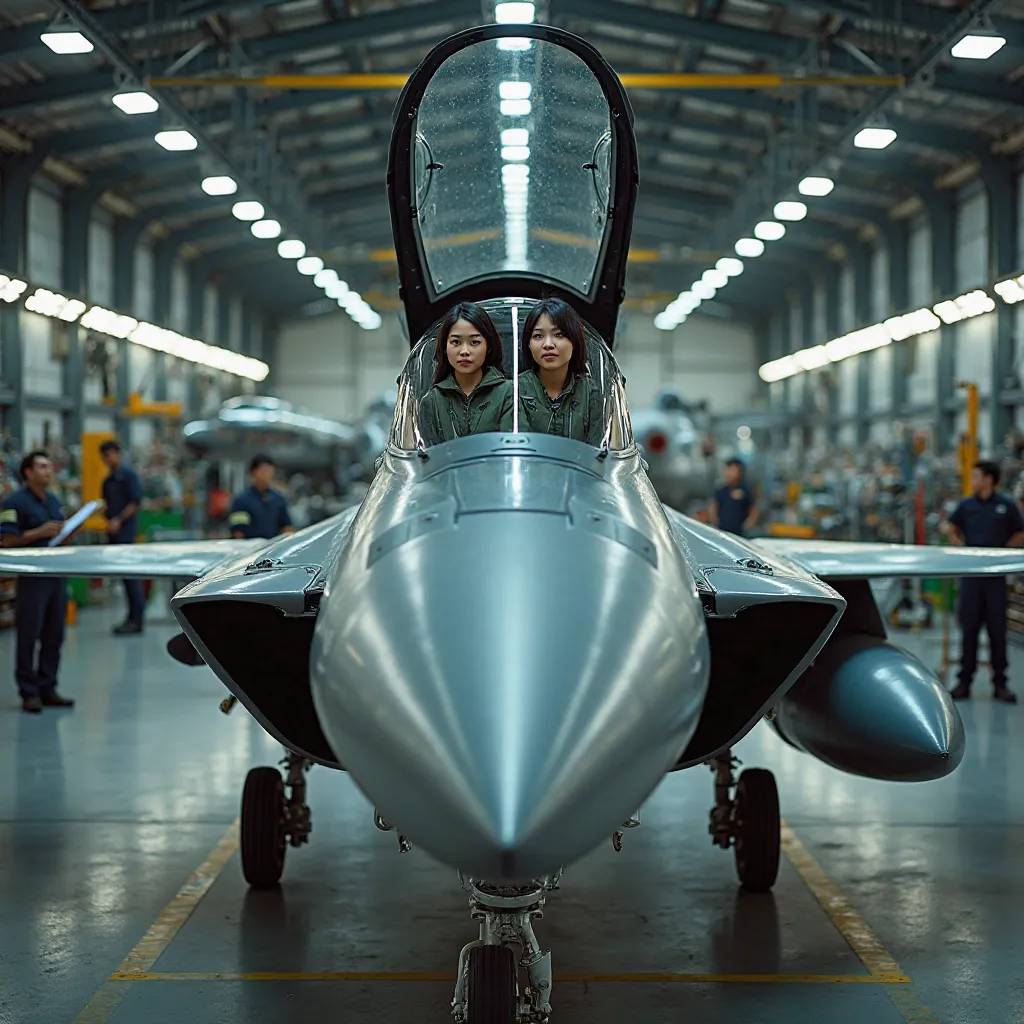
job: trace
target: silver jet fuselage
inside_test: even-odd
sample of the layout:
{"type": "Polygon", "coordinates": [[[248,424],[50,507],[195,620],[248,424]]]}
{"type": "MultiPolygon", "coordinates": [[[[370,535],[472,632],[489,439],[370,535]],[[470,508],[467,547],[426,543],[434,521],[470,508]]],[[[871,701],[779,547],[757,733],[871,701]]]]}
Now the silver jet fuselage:
{"type": "Polygon", "coordinates": [[[686,746],[700,717],[709,675],[708,640],[693,573],[633,448],[609,454],[556,436],[492,433],[467,437],[418,453],[389,450],[330,572],[314,632],[310,681],[317,715],[332,750],[384,816],[435,856],[479,877],[531,877],[570,862],[600,843],[649,795],[686,746]]]}

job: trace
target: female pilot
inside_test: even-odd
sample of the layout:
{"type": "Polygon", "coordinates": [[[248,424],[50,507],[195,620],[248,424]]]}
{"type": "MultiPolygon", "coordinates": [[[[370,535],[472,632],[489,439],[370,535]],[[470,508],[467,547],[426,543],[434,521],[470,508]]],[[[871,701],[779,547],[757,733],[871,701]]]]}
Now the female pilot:
{"type": "Polygon", "coordinates": [[[600,446],[604,432],[603,396],[588,372],[584,323],[572,308],[560,298],[549,298],[538,302],[529,313],[524,326],[522,351],[523,365],[528,368],[519,376],[520,426],[521,431],[554,434],[600,446]]]}
{"type": "Polygon", "coordinates": [[[432,445],[470,434],[501,430],[504,419],[512,420],[512,385],[501,372],[502,354],[501,339],[488,313],[476,303],[462,302],[450,309],[439,325],[435,353],[436,370],[431,388],[419,404],[419,429],[426,443],[432,445]]]}

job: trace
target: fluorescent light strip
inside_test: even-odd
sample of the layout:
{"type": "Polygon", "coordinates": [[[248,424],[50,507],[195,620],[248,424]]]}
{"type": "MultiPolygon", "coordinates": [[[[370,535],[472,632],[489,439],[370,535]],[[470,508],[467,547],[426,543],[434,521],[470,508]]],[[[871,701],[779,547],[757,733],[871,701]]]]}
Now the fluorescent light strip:
{"type": "MultiPolygon", "coordinates": [[[[995,300],[981,288],[949,300],[939,302],[931,308],[923,307],[852,332],[821,345],[805,349],[763,364],[758,371],[762,380],[770,383],[869,351],[935,330],[944,324],[952,324],[990,312],[995,308],[995,300]]],[[[1024,300],[1024,275],[998,284],[994,288],[1002,297],[1001,286],[1009,286],[1003,289],[1020,297],[1004,301],[1013,302],[1024,300]]]]}

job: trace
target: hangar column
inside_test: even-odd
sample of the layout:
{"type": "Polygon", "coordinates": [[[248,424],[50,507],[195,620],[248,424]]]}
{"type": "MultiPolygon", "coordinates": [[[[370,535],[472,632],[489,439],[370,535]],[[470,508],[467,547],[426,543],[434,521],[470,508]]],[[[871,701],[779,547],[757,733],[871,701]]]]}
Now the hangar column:
{"type": "MultiPolygon", "coordinates": [[[[45,158],[46,150],[41,147],[25,155],[11,158],[3,164],[0,192],[0,218],[2,225],[0,236],[0,269],[9,273],[25,275],[27,268],[27,216],[29,191],[32,177],[45,158]]],[[[4,397],[4,426],[17,445],[24,444],[25,399],[23,347],[20,304],[2,303],[0,307],[0,371],[10,394],[4,397]]]]}
{"type": "MultiPolygon", "coordinates": [[[[924,194],[930,217],[932,232],[932,303],[954,294],[955,282],[956,201],[955,195],[935,189],[927,189],[924,194]]],[[[937,373],[937,425],[936,452],[946,452],[954,441],[957,404],[955,390],[955,378],[957,326],[944,324],[939,328],[940,340],[937,373]]]]}
{"type": "MultiPolygon", "coordinates": [[[[988,194],[989,280],[995,280],[1016,271],[1018,267],[1017,251],[1018,195],[1017,176],[1011,163],[982,154],[980,158],[981,174],[988,194]]],[[[1016,357],[1014,331],[1015,309],[1005,302],[998,302],[996,308],[996,331],[992,365],[990,416],[990,435],[992,450],[998,450],[1014,422],[1014,403],[1003,396],[1017,387],[1015,379],[1016,357]]]]}
{"type": "MultiPolygon", "coordinates": [[[[852,246],[851,253],[854,275],[854,322],[859,325],[866,325],[872,322],[871,296],[872,290],[872,252],[869,246],[859,243],[852,246]]],[[[862,353],[856,357],[857,361],[856,367],[857,381],[855,423],[855,439],[858,447],[867,441],[870,433],[870,398],[871,366],[870,353],[862,353]]]]}
{"type": "MultiPolygon", "coordinates": [[[[170,238],[162,238],[154,245],[154,288],[153,311],[155,323],[166,328],[170,328],[172,274],[173,262],[177,246],[170,238]]],[[[167,358],[165,353],[158,352],[154,354],[154,400],[159,401],[167,401],[167,358]]]]}
{"type": "MultiPolygon", "coordinates": [[[[133,311],[135,306],[135,256],[137,244],[146,226],[145,221],[118,219],[114,229],[114,306],[121,311],[133,311]]],[[[122,444],[128,448],[131,444],[131,420],[126,412],[129,402],[130,378],[130,344],[127,339],[117,339],[117,359],[115,429],[122,444]]]]}
{"type": "MultiPolygon", "coordinates": [[[[889,254],[889,315],[898,315],[909,308],[909,232],[905,221],[883,220],[881,228],[889,254]]],[[[907,387],[906,380],[909,367],[908,350],[904,342],[896,342],[892,347],[891,374],[891,409],[893,420],[901,419],[905,414],[907,387]]]]}
{"type": "MultiPolygon", "coordinates": [[[[205,305],[205,287],[208,274],[208,266],[202,258],[193,261],[188,268],[188,336],[197,339],[202,338],[203,332],[205,305]]],[[[187,382],[186,418],[194,418],[202,413],[197,369],[195,363],[186,363],[185,371],[187,382]]]]}
{"type": "MultiPolygon", "coordinates": [[[[836,260],[828,260],[825,266],[824,275],[826,339],[830,340],[838,337],[840,333],[841,310],[841,266],[836,260]]],[[[839,433],[839,386],[838,377],[835,371],[830,370],[830,386],[828,392],[828,400],[827,439],[830,446],[835,444],[839,433]]]]}

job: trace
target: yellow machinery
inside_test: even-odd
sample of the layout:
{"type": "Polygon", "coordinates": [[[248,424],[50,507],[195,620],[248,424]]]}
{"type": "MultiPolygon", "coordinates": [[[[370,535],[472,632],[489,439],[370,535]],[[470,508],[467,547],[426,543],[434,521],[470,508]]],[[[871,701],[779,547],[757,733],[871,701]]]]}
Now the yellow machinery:
{"type": "MultiPolygon", "coordinates": [[[[99,448],[105,441],[117,439],[113,432],[91,432],[82,434],[81,476],[82,492],[82,503],[102,499],[102,484],[108,473],[99,453],[99,448]]],[[[89,530],[106,531],[107,519],[102,513],[96,513],[86,520],[83,528],[89,530]]]]}

